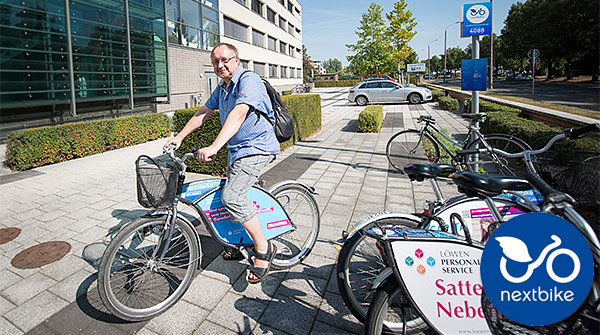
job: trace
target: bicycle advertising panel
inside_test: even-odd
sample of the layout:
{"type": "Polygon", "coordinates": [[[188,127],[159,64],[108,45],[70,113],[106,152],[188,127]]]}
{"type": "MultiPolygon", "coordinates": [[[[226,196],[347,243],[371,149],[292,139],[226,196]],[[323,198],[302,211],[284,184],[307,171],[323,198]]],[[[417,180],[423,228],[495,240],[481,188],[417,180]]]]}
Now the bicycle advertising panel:
{"type": "Polygon", "coordinates": [[[413,305],[437,332],[443,334],[491,334],[487,325],[481,303],[482,287],[479,268],[483,247],[478,245],[469,245],[447,241],[396,240],[391,242],[391,247],[400,281],[413,305]]]}
{"type": "MultiPolygon", "coordinates": [[[[196,199],[201,198],[196,205],[205,214],[218,237],[229,244],[239,244],[242,240],[244,245],[249,245],[254,243],[242,225],[232,222],[228,213],[221,201],[222,187],[225,180],[204,180],[184,185],[182,192],[181,197],[192,201],[196,199]]],[[[266,238],[271,239],[293,229],[290,219],[277,201],[270,194],[259,188],[252,187],[248,195],[248,197],[255,206],[256,212],[266,238]]]]}
{"type": "MultiPolygon", "coordinates": [[[[491,233],[489,230],[489,225],[495,221],[485,201],[481,200],[475,200],[467,198],[450,207],[436,214],[440,218],[443,220],[446,225],[450,225],[450,215],[457,212],[462,218],[466,226],[474,240],[482,241],[486,241],[491,233]]],[[[516,216],[530,211],[524,207],[519,205],[513,201],[495,198],[494,203],[505,221],[506,221],[516,216]]],[[[440,230],[439,223],[434,220],[427,228],[433,230],[440,230]]],[[[459,235],[464,236],[463,229],[461,225],[457,223],[457,228],[459,235]]]]}

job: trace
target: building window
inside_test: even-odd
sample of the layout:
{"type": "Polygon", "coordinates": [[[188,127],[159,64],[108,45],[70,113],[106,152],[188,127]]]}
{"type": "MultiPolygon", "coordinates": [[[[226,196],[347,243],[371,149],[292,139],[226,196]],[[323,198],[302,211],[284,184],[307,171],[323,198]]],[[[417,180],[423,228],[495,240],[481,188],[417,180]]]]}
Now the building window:
{"type": "Polygon", "coordinates": [[[281,5],[285,7],[285,0],[278,0],[281,5]]]}
{"type": "Polygon", "coordinates": [[[288,23],[288,33],[292,35],[294,35],[295,27],[290,23],[288,23]]]}
{"type": "Polygon", "coordinates": [[[274,65],[270,64],[269,67],[269,78],[277,78],[277,65],[274,65]]]}
{"type": "Polygon", "coordinates": [[[294,7],[292,3],[288,1],[287,8],[290,13],[293,13],[294,9],[294,7]]]}
{"type": "Polygon", "coordinates": [[[265,67],[266,69],[266,64],[257,62],[254,62],[254,72],[258,74],[259,76],[264,77],[265,77],[266,73],[265,67]]]}
{"type": "Polygon", "coordinates": [[[240,60],[240,64],[241,64],[243,68],[248,69],[249,69],[249,61],[247,60],[240,60]]]}
{"type": "Polygon", "coordinates": [[[193,0],[181,0],[181,10],[180,14],[181,18],[181,22],[187,25],[195,27],[200,27],[201,9],[201,5],[193,0]]]}
{"type": "Polygon", "coordinates": [[[301,30],[297,28],[295,28],[295,29],[297,36],[300,36],[301,34],[301,30]]]}
{"type": "Polygon", "coordinates": [[[268,49],[274,51],[276,51],[276,39],[270,36],[268,38],[268,49]]]}
{"type": "Polygon", "coordinates": [[[247,36],[246,34],[247,26],[226,17],[224,17],[224,35],[230,37],[244,41],[247,41],[247,36]]]}
{"type": "Polygon", "coordinates": [[[294,68],[290,67],[289,70],[289,77],[291,78],[295,78],[295,76],[296,70],[294,68]]]}
{"type": "Polygon", "coordinates": [[[280,71],[281,75],[279,76],[282,78],[287,78],[287,73],[288,69],[287,67],[281,66],[280,71]]]}
{"type": "Polygon", "coordinates": [[[179,11],[179,0],[167,0],[167,17],[169,20],[176,21],[182,21],[180,20],[179,11]]]}
{"type": "Polygon", "coordinates": [[[253,29],[252,32],[252,44],[256,46],[263,47],[263,49],[265,45],[264,44],[265,34],[260,32],[253,29]]]}
{"type": "Polygon", "coordinates": [[[274,24],[276,23],[275,19],[276,13],[271,8],[267,7],[267,20],[274,24]]]}
{"type": "MultiPolygon", "coordinates": [[[[213,8],[217,10],[218,10],[218,0],[204,0],[200,1],[206,6],[213,8]]],[[[245,0],[240,1],[244,4],[245,4],[245,0]]],[[[237,1],[240,2],[239,0],[237,1]]]]}
{"type": "Polygon", "coordinates": [[[289,45],[289,55],[293,57],[295,56],[294,51],[295,53],[295,48],[291,45],[289,45]]]}
{"type": "Polygon", "coordinates": [[[302,69],[298,68],[296,69],[297,73],[297,77],[299,78],[302,78],[302,69]]]}
{"type": "Polygon", "coordinates": [[[280,16],[279,17],[279,27],[284,30],[286,30],[287,26],[287,21],[283,18],[280,16]]]}
{"type": "Polygon", "coordinates": [[[262,16],[262,13],[263,3],[257,0],[252,0],[251,5],[251,10],[258,14],[262,16]]]}
{"type": "Polygon", "coordinates": [[[286,43],[280,41],[279,48],[279,52],[283,54],[286,54],[287,48],[287,47],[286,43]]]}
{"type": "Polygon", "coordinates": [[[246,0],[234,0],[241,4],[245,6],[246,2],[246,0]]]}

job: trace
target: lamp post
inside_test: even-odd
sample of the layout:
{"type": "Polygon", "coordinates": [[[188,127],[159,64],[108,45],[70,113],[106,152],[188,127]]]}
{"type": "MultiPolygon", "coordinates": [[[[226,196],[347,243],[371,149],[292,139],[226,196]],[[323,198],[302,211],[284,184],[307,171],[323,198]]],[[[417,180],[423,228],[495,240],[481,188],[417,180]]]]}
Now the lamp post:
{"type": "Polygon", "coordinates": [[[431,41],[428,45],[427,50],[428,48],[428,62],[429,74],[429,78],[427,79],[431,80],[431,75],[430,58],[430,45],[438,40],[437,37],[435,40],[431,41]]]}
{"type": "Polygon", "coordinates": [[[444,47],[444,75],[443,82],[446,83],[446,76],[445,71],[447,71],[446,51],[447,47],[446,45],[447,37],[447,29],[452,25],[460,23],[462,21],[457,21],[452,23],[445,28],[444,47]]]}

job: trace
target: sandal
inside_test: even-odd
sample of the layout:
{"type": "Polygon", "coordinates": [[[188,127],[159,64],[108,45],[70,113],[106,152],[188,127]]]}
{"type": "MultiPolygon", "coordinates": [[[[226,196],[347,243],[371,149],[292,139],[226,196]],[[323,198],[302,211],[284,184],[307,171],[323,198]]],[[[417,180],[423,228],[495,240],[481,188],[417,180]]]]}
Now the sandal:
{"type": "Polygon", "coordinates": [[[224,247],[225,251],[222,255],[223,259],[229,261],[235,261],[244,259],[244,257],[240,251],[236,249],[227,247],[224,247]]]}
{"type": "Polygon", "coordinates": [[[251,268],[250,273],[257,277],[257,279],[247,279],[250,284],[256,284],[260,282],[264,278],[268,275],[271,265],[273,259],[277,251],[277,247],[273,244],[269,242],[268,249],[266,253],[262,253],[256,252],[255,255],[255,259],[263,260],[270,262],[266,268],[261,268],[253,266],[251,268]]]}

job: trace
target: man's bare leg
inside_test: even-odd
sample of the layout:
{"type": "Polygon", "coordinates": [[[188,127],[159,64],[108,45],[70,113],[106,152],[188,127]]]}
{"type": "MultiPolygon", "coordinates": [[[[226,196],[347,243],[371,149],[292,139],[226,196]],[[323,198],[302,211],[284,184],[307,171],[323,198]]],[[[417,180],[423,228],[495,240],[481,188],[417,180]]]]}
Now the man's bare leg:
{"type": "MultiPolygon", "coordinates": [[[[246,222],[241,225],[246,229],[253,241],[256,252],[261,253],[266,253],[268,249],[268,242],[264,235],[257,216],[253,216],[255,217],[246,222]]],[[[254,266],[257,268],[268,268],[269,262],[264,260],[260,260],[255,258],[254,261],[254,266]]],[[[251,272],[249,276],[249,279],[255,280],[259,278],[251,272]]]]}

